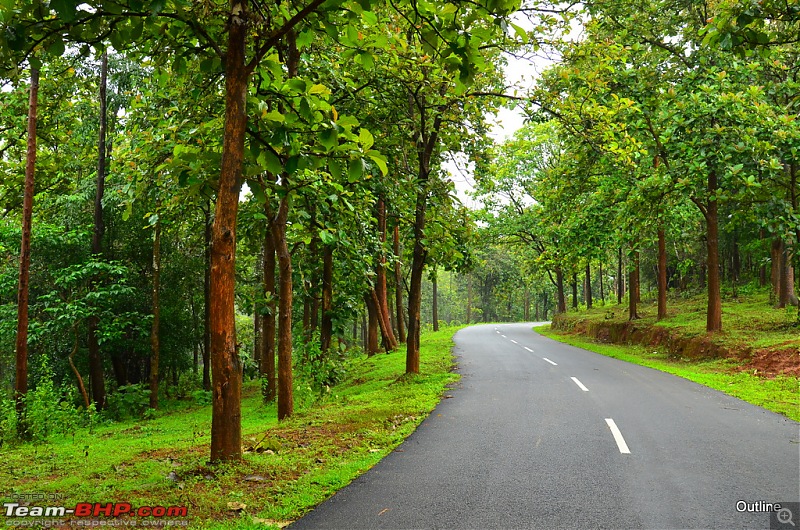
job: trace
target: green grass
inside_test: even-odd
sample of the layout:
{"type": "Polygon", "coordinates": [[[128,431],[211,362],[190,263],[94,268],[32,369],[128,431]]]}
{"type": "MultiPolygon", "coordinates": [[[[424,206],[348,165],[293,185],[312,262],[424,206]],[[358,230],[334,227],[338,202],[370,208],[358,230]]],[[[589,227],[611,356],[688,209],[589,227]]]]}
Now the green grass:
{"type": "Polygon", "coordinates": [[[783,415],[796,421],[800,421],[800,384],[795,377],[781,376],[770,379],[737,370],[740,362],[730,359],[699,360],[695,361],[674,359],[662,350],[653,346],[600,344],[586,337],[557,332],[550,329],[550,325],[535,327],[535,330],[552,339],[611,357],[670,373],[723,392],[753,404],[783,415]]]}
{"type": "MultiPolygon", "coordinates": [[[[257,382],[246,384],[242,404],[242,425],[245,453],[242,463],[212,466],[207,463],[210,439],[210,406],[188,408],[158,415],[155,419],[96,426],[91,433],[85,429],[70,438],[56,437],[46,443],[5,446],[0,451],[0,492],[5,503],[13,493],[40,493],[61,495],[63,504],[69,507],[81,502],[129,502],[134,506],[187,506],[191,528],[276,528],[296,519],[379,461],[406,438],[437,404],[446,387],[460,377],[453,372],[452,339],[456,327],[422,336],[421,375],[406,376],[404,351],[349,360],[347,380],[316,400],[307,387],[295,390],[300,402],[308,404],[287,421],[277,422],[275,405],[262,405],[257,382]],[[243,510],[231,511],[229,502],[247,506],[243,510]]],[[[50,501],[41,504],[52,506],[58,504],[50,501]]]]}
{"type": "MultiPolygon", "coordinates": [[[[794,307],[782,309],[774,309],[770,301],[768,292],[762,289],[753,291],[746,294],[742,293],[737,297],[726,296],[723,300],[722,309],[723,329],[711,337],[714,342],[735,347],[744,346],[756,349],[779,345],[794,346],[800,348],[800,331],[797,326],[798,318],[798,309],[794,307]]],[[[703,294],[686,298],[680,297],[671,297],[668,302],[668,316],[665,320],[656,321],[657,307],[654,300],[647,300],[639,305],[638,313],[641,319],[635,322],[640,326],[657,326],[667,328],[686,336],[704,335],[706,331],[706,312],[707,300],[703,294]]],[[[593,322],[624,322],[628,319],[627,305],[608,304],[604,305],[595,304],[588,312],[585,308],[578,312],[568,312],[567,317],[575,324],[587,324],[593,322]]]]}

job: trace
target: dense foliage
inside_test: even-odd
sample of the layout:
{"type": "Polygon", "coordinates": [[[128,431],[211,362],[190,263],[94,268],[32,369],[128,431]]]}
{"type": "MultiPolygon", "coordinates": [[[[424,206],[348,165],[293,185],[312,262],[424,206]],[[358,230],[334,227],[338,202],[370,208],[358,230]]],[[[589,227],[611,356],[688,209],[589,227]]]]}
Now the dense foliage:
{"type": "Polygon", "coordinates": [[[546,320],[555,313],[616,298],[636,318],[641,291],[658,293],[659,315],[666,318],[667,293],[708,293],[708,331],[720,330],[722,295],[769,287],[778,308],[797,303],[793,274],[800,241],[797,11],[774,4],[650,2],[592,2],[561,8],[530,2],[389,2],[313,0],[307,4],[248,2],[12,0],[0,2],[0,372],[3,394],[0,440],[44,437],[96,419],[151,415],[164,398],[213,400],[212,460],[241,457],[238,422],[242,378],[261,378],[265,400],[277,400],[280,419],[292,414],[295,387],[321,393],[341,379],[346,352],[391,350],[406,342],[407,372],[419,372],[419,330],[443,321],[546,320]],[[16,318],[26,170],[35,163],[28,317],[16,318]],[[529,93],[507,86],[502,69],[510,57],[529,58],[544,51],[560,60],[545,70],[529,93]],[[456,152],[474,169],[479,211],[460,204],[445,166],[456,152]],[[503,104],[528,114],[528,124],[499,146],[490,140],[488,124],[503,104]],[[34,71],[40,76],[35,161],[27,143],[26,120],[34,71]],[[18,322],[27,330],[28,369],[21,369],[18,322]]]}

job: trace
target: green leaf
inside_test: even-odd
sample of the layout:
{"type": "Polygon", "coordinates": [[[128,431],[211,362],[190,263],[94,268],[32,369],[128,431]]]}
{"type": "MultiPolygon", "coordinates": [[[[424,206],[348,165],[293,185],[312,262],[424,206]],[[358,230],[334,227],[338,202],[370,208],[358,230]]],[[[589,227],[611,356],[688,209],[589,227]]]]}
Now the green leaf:
{"type": "Polygon", "coordinates": [[[366,153],[369,158],[378,166],[383,176],[385,176],[388,174],[388,170],[387,161],[386,157],[377,151],[371,150],[366,153]]]}
{"type": "Polygon", "coordinates": [[[526,30],[519,25],[512,23],[508,23],[513,29],[517,37],[526,45],[529,41],[529,36],[526,30]]]}
{"type": "Polygon", "coordinates": [[[339,160],[331,159],[328,163],[328,169],[332,177],[337,180],[340,180],[342,176],[342,165],[339,160]]]}
{"type": "Polygon", "coordinates": [[[59,37],[55,37],[54,41],[48,46],[47,50],[48,54],[56,57],[60,57],[65,51],[65,45],[63,41],[59,37]]]}
{"type": "Polygon", "coordinates": [[[365,11],[361,13],[361,17],[365,24],[371,26],[375,26],[378,22],[378,18],[376,14],[371,11],[365,11]]]}
{"type": "Polygon", "coordinates": [[[288,81],[289,88],[296,92],[305,93],[307,89],[307,84],[305,80],[296,78],[293,78],[288,81]]]}
{"type": "Polygon", "coordinates": [[[336,242],[336,235],[327,230],[319,230],[319,237],[323,244],[330,245],[336,242]]]}
{"type": "Polygon", "coordinates": [[[271,174],[276,175],[281,173],[283,169],[283,165],[280,159],[270,150],[263,150],[258,157],[258,164],[271,174]]]}
{"type": "Polygon", "coordinates": [[[285,168],[286,172],[290,175],[294,174],[297,170],[300,162],[300,155],[296,155],[289,158],[286,163],[285,168]]]}
{"type": "Polygon", "coordinates": [[[138,41],[142,37],[144,25],[144,20],[141,18],[136,18],[131,21],[131,25],[130,38],[133,41],[138,41]]]}
{"type": "Polygon", "coordinates": [[[65,22],[70,22],[75,19],[77,2],[73,0],[50,0],[50,8],[56,11],[57,14],[60,19],[65,22]]]}
{"type": "Polygon", "coordinates": [[[357,182],[361,177],[363,173],[363,160],[359,158],[360,159],[352,160],[350,161],[348,169],[348,181],[351,183],[357,182]]]}
{"type": "Polygon", "coordinates": [[[309,90],[309,94],[315,95],[318,94],[330,94],[330,90],[324,85],[320,84],[314,84],[309,90]]]}
{"type": "Polygon", "coordinates": [[[262,205],[266,203],[266,197],[263,189],[260,184],[254,183],[253,185],[249,186],[250,190],[258,204],[262,204],[262,205]]]}
{"type": "Polygon", "coordinates": [[[319,132],[318,137],[320,143],[329,151],[338,145],[338,135],[336,131],[332,129],[328,129],[319,132]]]}
{"type": "Polygon", "coordinates": [[[314,37],[314,32],[311,30],[307,30],[302,32],[297,36],[296,43],[299,49],[303,49],[310,45],[313,41],[314,37]]]}
{"type": "Polygon", "coordinates": [[[285,116],[277,110],[271,110],[263,115],[263,118],[267,120],[279,123],[285,123],[285,116]]]}
{"type": "Polygon", "coordinates": [[[374,142],[374,138],[372,134],[369,130],[365,128],[361,128],[359,132],[359,142],[364,150],[369,150],[373,146],[374,142]]]}

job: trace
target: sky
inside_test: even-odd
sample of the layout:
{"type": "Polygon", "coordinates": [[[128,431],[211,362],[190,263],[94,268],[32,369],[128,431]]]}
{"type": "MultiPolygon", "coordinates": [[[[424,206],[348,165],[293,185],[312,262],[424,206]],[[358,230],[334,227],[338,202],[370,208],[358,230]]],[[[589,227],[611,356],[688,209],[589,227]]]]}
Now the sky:
{"type": "MultiPolygon", "coordinates": [[[[507,86],[517,88],[520,94],[524,94],[528,89],[533,87],[540,72],[552,64],[551,60],[538,56],[532,59],[521,59],[508,55],[506,58],[508,63],[504,69],[507,86]]],[[[449,174],[450,178],[455,184],[457,196],[462,203],[471,208],[478,208],[479,204],[470,196],[474,183],[471,169],[467,166],[465,156],[456,153],[453,160],[445,161],[444,168],[449,174]]],[[[521,110],[515,109],[501,108],[497,115],[490,117],[489,121],[494,123],[490,135],[497,143],[501,143],[508,139],[519,129],[523,126],[525,117],[521,110]]]]}

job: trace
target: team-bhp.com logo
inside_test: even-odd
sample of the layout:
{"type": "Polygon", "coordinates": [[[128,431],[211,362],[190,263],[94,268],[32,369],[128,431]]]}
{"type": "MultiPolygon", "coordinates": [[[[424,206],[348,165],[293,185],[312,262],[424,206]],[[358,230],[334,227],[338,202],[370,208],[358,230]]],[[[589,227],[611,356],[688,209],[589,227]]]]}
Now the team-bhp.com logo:
{"type": "Polygon", "coordinates": [[[167,517],[187,517],[187,506],[144,506],[135,508],[129,503],[77,503],[73,509],[65,506],[26,506],[13,502],[3,503],[5,517],[61,517],[72,516],[77,518],[84,517],[98,517],[102,516],[111,517],[129,516],[138,517],[152,517],[156,518],[167,517]]]}
{"type": "Polygon", "coordinates": [[[76,517],[99,517],[103,514],[107,517],[118,517],[125,515],[136,517],[186,517],[187,510],[185,506],[141,506],[135,509],[129,502],[108,503],[104,504],[100,503],[80,502],[72,509],[65,506],[23,506],[16,502],[7,502],[3,504],[6,517],[65,517],[69,515],[76,517]]]}

